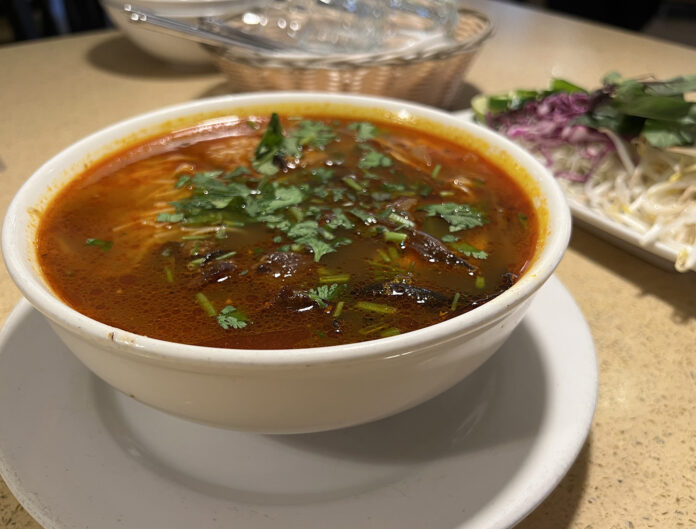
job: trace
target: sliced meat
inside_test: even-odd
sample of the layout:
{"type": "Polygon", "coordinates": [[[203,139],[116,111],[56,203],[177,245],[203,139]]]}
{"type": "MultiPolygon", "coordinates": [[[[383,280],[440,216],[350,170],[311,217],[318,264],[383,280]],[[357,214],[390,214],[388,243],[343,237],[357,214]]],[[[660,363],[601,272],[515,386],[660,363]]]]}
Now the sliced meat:
{"type": "Polygon", "coordinates": [[[258,273],[269,274],[277,278],[287,278],[295,275],[301,271],[305,271],[314,266],[313,258],[309,255],[292,252],[274,252],[264,256],[261,260],[256,269],[258,273]]]}
{"type": "Polygon", "coordinates": [[[411,229],[404,230],[408,235],[404,245],[415,251],[429,262],[443,262],[451,265],[462,266],[473,272],[478,268],[453,252],[443,243],[438,239],[422,231],[411,229]]]}
{"type": "Polygon", "coordinates": [[[315,308],[315,302],[304,292],[295,290],[287,286],[283,286],[279,291],[272,303],[272,308],[279,308],[295,312],[303,312],[315,308]]]}
{"type": "Polygon", "coordinates": [[[427,289],[418,287],[405,283],[398,283],[390,282],[374,285],[370,285],[361,291],[362,294],[378,297],[404,297],[412,300],[419,304],[430,306],[443,306],[452,302],[446,295],[427,289]]]}
{"type": "Polygon", "coordinates": [[[202,288],[202,287],[212,283],[220,283],[230,278],[237,269],[237,265],[231,260],[216,261],[211,261],[205,262],[201,266],[200,273],[193,282],[197,288],[202,288]]]}

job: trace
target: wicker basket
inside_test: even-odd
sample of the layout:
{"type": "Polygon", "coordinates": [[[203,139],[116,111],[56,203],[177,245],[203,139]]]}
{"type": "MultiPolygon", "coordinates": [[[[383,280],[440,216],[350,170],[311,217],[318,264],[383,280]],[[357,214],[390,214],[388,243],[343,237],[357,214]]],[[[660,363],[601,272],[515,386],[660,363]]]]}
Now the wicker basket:
{"type": "Polygon", "coordinates": [[[270,90],[302,90],[359,93],[388,96],[446,108],[451,106],[470,63],[482,44],[492,33],[492,25],[488,18],[477,12],[461,8],[452,44],[432,50],[423,50],[402,55],[391,53],[378,53],[351,56],[279,57],[257,53],[252,54],[241,49],[207,47],[218,67],[228,78],[233,90],[239,92],[270,90]]]}

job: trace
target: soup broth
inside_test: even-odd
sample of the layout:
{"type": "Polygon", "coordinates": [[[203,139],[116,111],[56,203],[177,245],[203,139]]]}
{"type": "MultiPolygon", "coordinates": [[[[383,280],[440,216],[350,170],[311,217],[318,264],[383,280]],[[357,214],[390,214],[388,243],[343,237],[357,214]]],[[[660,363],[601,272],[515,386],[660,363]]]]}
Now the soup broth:
{"type": "Polygon", "coordinates": [[[478,307],[513,285],[533,255],[538,234],[537,218],[531,200],[509,176],[479,155],[441,137],[384,122],[273,114],[232,120],[214,127],[183,129],[124,150],[85,171],[58,193],[42,215],[37,238],[38,257],[44,276],[56,294],[77,311],[106,324],[149,337],[188,344],[247,349],[293,348],[343,344],[391,336],[435,324],[478,307]]]}

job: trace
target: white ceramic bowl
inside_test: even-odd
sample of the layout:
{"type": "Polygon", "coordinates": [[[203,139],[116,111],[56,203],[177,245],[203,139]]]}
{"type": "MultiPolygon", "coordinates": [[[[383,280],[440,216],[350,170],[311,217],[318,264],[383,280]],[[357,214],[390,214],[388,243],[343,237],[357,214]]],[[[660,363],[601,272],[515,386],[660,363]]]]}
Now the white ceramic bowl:
{"type": "Polygon", "coordinates": [[[566,248],[570,231],[570,216],[566,202],[553,177],[533,157],[504,138],[478,126],[433,109],[396,100],[336,94],[273,92],[201,100],[170,107],[123,121],[83,139],[52,158],[27,180],[9,207],[2,233],[2,248],[8,271],[28,300],[46,316],[60,338],[88,368],[117,389],[153,407],[197,421],[257,432],[305,432],[333,429],[378,419],[419,404],[459,382],[492,355],[520,322],[531,299],[557,266],[566,248]],[[289,350],[237,350],[184,345],[144,337],[99,323],[69,308],[46,285],[38,268],[33,240],[41,210],[61,186],[87,165],[131,142],[199,121],[237,113],[243,115],[246,109],[256,112],[316,110],[361,119],[384,113],[397,122],[418,127],[428,123],[429,129],[465,143],[509,172],[532,195],[540,217],[540,241],[532,262],[518,282],[500,296],[470,312],[426,328],[396,336],[356,344],[289,350]]]}
{"type": "Polygon", "coordinates": [[[129,21],[123,9],[124,3],[129,3],[136,7],[141,8],[172,19],[195,25],[199,17],[213,17],[223,15],[231,10],[236,10],[244,3],[240,0],[135,0],[128,2],[124,0],[99,0],[102,6],[113,23],[136,45],[144,51],[153,56],[169,63],[190,67],[197,67],[212,64],[212,59],[210,54],[196,42],[182,38],[165,34],[149,29],[141,24],[135,24],[129,21]]]}

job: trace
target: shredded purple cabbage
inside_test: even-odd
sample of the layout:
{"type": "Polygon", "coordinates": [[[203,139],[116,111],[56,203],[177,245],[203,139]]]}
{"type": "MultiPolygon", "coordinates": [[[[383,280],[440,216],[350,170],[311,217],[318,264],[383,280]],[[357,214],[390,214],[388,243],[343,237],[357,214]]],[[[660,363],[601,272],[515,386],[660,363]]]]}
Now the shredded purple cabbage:
{"type": "Polygon", "coordinates": [[[552,149],[563,145],[572,144],[577,150],[580,156],[591,161],[588,170],[582,173],[567,171],[554,171],[555,176],[577,182],[586,182],[607,154],[615,150],[615,146],[608,136],[594,129],[572,123],[575,118],[588,112],[592,103],[590,95],[582,92],[567,93],[561,92],[547,96],[543,100],[529,102],[517,110],[486,115],[486,119],[489,126],[512,139],[523,140],[530,150],[541,155],[549,168],[553,169],[552,149]]]}

